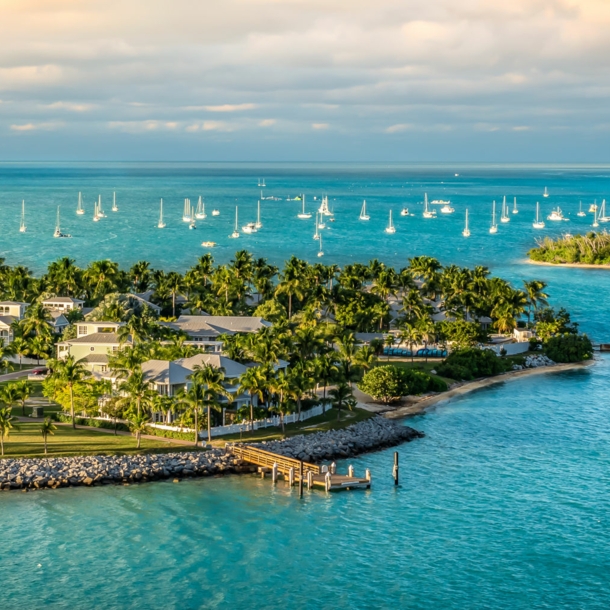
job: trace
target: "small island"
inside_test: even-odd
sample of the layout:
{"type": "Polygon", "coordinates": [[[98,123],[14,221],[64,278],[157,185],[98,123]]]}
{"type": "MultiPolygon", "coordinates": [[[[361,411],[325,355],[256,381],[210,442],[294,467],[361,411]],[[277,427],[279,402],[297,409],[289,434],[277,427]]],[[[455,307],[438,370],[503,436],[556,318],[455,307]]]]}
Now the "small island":
{"type": "Polygon", "coordinates": [[[535,263],[571,266],[596,267],[610,267],[610,234],[605,230],[601,232],[590,232],[585,235],[574,235],[566,234],[554,240],[548,237],[538,241],[538,246],[528,252],[529,259],[535,263]]]}

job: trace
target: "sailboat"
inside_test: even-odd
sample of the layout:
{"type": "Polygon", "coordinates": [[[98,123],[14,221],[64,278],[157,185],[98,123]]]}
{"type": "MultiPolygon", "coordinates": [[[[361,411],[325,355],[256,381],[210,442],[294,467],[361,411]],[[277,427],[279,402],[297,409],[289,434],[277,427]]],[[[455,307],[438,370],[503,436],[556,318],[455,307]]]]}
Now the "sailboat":
{"type": "Polygon", "coordinates": [[[536,207],[536,218],[534,224],[533,222],[533,227],[536,229],[541,229],[545,227],[545,223],[539,219],[539,202],[537,202],[536,207]]]}
{"type": "Polygon", "coordinates": [[[233,233],[229,236],[232,238],[238,238],[240,234],[239,235],[238,228],[238,208],[236,205],[235,218],[235,225],[233,233]]]}
{"type": "Polygon", "coordinates": [[[512,213],[514,214],[518,214],[517,203],[517,199],[518,198],[514,197],[513,208],[512,213]]]}
{"type": "Polygon", "coordinates": [[[71,236],[72,235],[62,233],[61,231],[60,224],[60,206],[58,206],[57,210],[56,225],[53,237],[56,238],[70,238],[71,236]]]}
{"type": "Polygon", "coordinates": [[[157,228],[162,229],[166,227],[166,224],[164,220],[163,213],[163,200],[161,197],[160,204],[160,213],[159,220],[157,226],[157,228]]]}
{"type": "Polygon", "coordinates": [[[610,216],[606,216],[606,201],[605,198],[602,202],[599,212],[598,217],[598,222],[600,222],[605,223],[610,221],[610,216]]]}
{"type": "Polygon", "coordinates": [[[94,222],[98,222],[100,219],[100,217],[98,207],[98,202],[94,203],[94,213],[93,220],[94,222]]]}
{"type": "Polygon", "coordinates": [[[396,231],[392,221],[392,210],[390,210],[389,213],[389,221],[388,225],[385,230],[386,233],[390,234],[394,234],[396,231]]]}
{"type": "MultiPolygon", "coordinates": [[[[599,227],[598,216],[596,211],[594,214],[594,220],[592,226],[595,228],[599,227]]],[[[596,207],[597,209],[597,206],[596,207]]]]}
{"type": "Polygon", "coordinates": [[[319,226],[319,215],[320,214],[316,213],[315,228],[315,232],[313,237],[315,241],[316,240],[320,239],[319,226]]]}
{"type": "Polygon", "coordinates": [[[490,234],[496,234],[498,230],[498,227],[496,221],[496,203],[494,199],[492,206],[492,224],[489,230],[490,234]]]}
{"type": "Polygon", "coordinates": [[[204,204],[201,196],[199,196],[197,208],[195,215],[195,218],[200,219],[205,219],[206,217],[205,208],[205,204],[204,204]]]}
{"type": "Polygon", "coordinates": [[[434,211],[430,211],[428,201],[428,199],[427,192],[424,197],[424,208],[423,217],[428,219],[430,218],[434,218],[435,214],[435,212],[434,211]]]}
{"type": "Polygon", "coordinates": [[[582,200],[581,202],[580,200],[579,211],[577,214],[578,217],[585,217],[586,215],[586,214],[582,209],[582,200]]]}
{"type": "Polygon", "coordinates": [[[76,213],[78,215],[84,215],[85,213],[85,211],[82,206],[82,199],[81,192],[79,192],[78,197],[78,201],[76,213]]]}
{"type": "Polygon", "coordinates": [[[469,222],[468,224],[469,214],[468,209],[466,209],[465,218],[465,227],[462,233],[463,237],[469,237],[471,234],[469,228],[469,222]]]}
{"type": "Polygon", "coordinates": [[[366,221],[370,220],[370,216],[367,214],[366,209],[366,200],[363,200],[363,204],[361,210],[359,218],[359,220],[366,221]]]}
{"type": "Polygon", "coordinates": [[[548,198],[549,196],[548,188],[546,187],[545,187],[543,195],[544,198],[548,198]]]}
{"type": "Polygon", "coordinates": [[[322,200],[322,203],[318,211],[319,211],[320,215],[331,216],[332,216],[332,212],[330,210],[328,206],[328,197],[324,196],[322,200]]]}
{"type": "Polygon", "coordinates": [[[403,207],[401,210],[400,215],[404,217],[409,216],[409,208],[407,207],[403,207]]]}
{"type": "Polygon", "coordinates": [[[97,216],[100,218],[105,218],[106,216],[102,209],[101,195],[98,196],[97,216]]]}
{"type": "Polygon", "coordinates": [[[189,214],[191,219],[189,225],[189,230],[191,230],[196,229],[196,225],[195,212],[194,208],[191,205],[189,199],[189,214]]]}
{"type": "Polygon", "coordinates": [[[589,212],[594,213],[596,213],[598,208],[596,201],[595,199],[594,202],[594,203],[590,205],[589,210],[589,212]]]}
{"type": "Polygon", "coordinates": [[[21,216],[20,229],[19,229],[21,233],[25,233],[27,229],[25,222],[25,203],[23,199],[22,204],[22,211],[21,216]]]}
{"type": "Polygon", "coordinates": [[[305,211],[305,195],[303,195],[302,198],[302,209],[301,213],[298,214],[298,218],[303,219],[310,219],[312,216],[312,214],[305,211]]]}
{"type": "Polygon", "coordinates": [[[502,206],[502,212],[500,220],[502,223],[506,223],[510,222],[510,218],[508,215],[508,207],[506,202],[506,198],[504,195],[502,206]]]}
{"type": "Polygon", "coordinates": [[[184,200],[184,205],[183,216],[182,218],[183,222],[189,222],[190,224],[191,218],[191,211],[190,200],[186,198],[184,200]]]}
{"type": "Polygon", "coordinates": [[[319,241],[319,250],[317,256],[320,257],[324,256],[324,253],[322,249],[322,237],[320,234],[319,241]]]}
{"type": "Polygon", "coordinates": [[[118,212],[118,207],[116,204],[116,194],[117,193],[113,192],[113,199],[112,212],[118,212]]]}
{"type": "Polygon", "coordinates": [[[265,187],[265,180],[263,177],[262,181],[259,177],[258,182],[258,187],[265,187]]]}
{"type": "Polygon", "coordinates": [[[263,224],[262,226],[260,211],[260,201],[258,201],[257,214],[257,220],[255,224],[256,229],[258,229],[262,228],[263,224]]]}
{"type": "Polygon", "coordinates": [[[212,216],[218,216],[220,215],[220,211],[217,209],[213,209],[212,212],[212,216]]]}

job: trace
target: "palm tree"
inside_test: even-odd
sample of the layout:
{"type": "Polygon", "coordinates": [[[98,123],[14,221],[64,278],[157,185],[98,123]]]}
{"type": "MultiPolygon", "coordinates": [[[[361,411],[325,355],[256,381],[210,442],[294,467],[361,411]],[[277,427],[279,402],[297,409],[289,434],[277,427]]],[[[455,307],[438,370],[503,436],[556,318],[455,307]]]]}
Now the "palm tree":
{"type": "Polygon", "coordinates": [[[399,337],[401,342],[403,342],[407,344],[411,353],[411,357],[412,363],[414,359],[413,350],[413,345],[417,343],[422,340],[422,333],[418,327],[407,323],[402,328],[399,337]]]}
{"type": "Polygon", "coordinates": [[[142,433],[146,432],[147,427],[149,423],[149,419],[146,415],[137,413],[131,416],[128,421],[129,428],[132,433],[135,434],[137,442],[137,449],[140,449],[141,441],[141,437],[142,433]]]}
{"type": "Polygon", "coordinates": [[[48,435],[53,435],[57,428],[53,422],[50,417],[46,417],[41,425],[40,430],[43,437],[44,447],[44,452],[47,456],[47,439],[48,435]]]}
{"type": "Polygon", "coordinates": [[[146,261],[139,261],[130,268],[129,274],[132,279],[133,287],[136,292],[142,292],[146,290],[148,286],[150,274],[150,263],[146,261]]]}
{"type": "Polygon", "coordinates": [[[336,364],[334,352],[320,355],[315,359],[314,363],[316,374],[316,379],[323,383],[323,412],[325,412],[326,406],[326,393],[327,387],[339,370],[336,364]]]}
{"type": "Polygon", "coordinates": [[[28,354],[29,349],[29,345],[27,340],[22,337],[15,337],[10,345],[13,353],[19,357],[19,370],[22,370],[22,358],[28,354]]]}
{"type": "Polygon", "coordinates": [[[51,352],[52,347],[51,338],[38,335],[29,340],[29,351],[31,355],[35,355],[37,360],[37,364],[40,364],[41,357],[48,358],[51,352]]]}
{"type": "Polygon", "coordinates": [[[300,299],[304,298],[305,291],[305,284],[307,263],[293,256],[286,264],[280,282],[275,293],[276,296],[284,294],[288,296],[288,318],[292,318],[292,307],[293,297],[300,299]]]}
{"type": "Polygon", "coordinates": [[[18,403],[20,396],[17,384],[13,382],[14,383],[9,383],[4,386],[0,386],[0,401],[5,404],[8,409],[12,411],[12,407],[18,403]]]}
{"type": "Polygon", "coordinates": [[[191,381],[190,387],[179,395],[178,399],[179,403],[185,406],[188,412],[192,414],[194,418],[194,422],[195,436],[194,443],[196,447],[198,446],[199,432],[199,416],[204,404],[206,400],[206,387],[191,375],[190,377],[191,381]]]}
{"type": "Polygon", "coordinates": [[[22,411],[22,415],[25,416],[25,403],[31,394],[32,387],[26,379],[23,379],[13,383],[17,393],[18,400],[21,404],[22,411]]]}
{"type": "Polygon", "coordinates": [[[16,422],[17,420],[11,413],[11,408],[12,407],[8,406],[0,410],[0,443],[1,455],[4,456],[4,439],[9,437],[11,430],[15,430],[20,429],[16,422]]]}
{"type": "Polygon", "coordinates": [[[376,354],[373,348],[369,346],[363,346],[356,354],[354,361],[356,365],[365,371],[367,371],[374,367],[378,359],[376,354]]]}
{"type": "Polygon", "coordinates": [[[255,395],[261,404],[264,400],[264,396],[267,389],[267,380],[265,376],[261,374],[261,371],[259,367],[253,367],[246,370],[239,378],[239,385],[238,392],[241,393],[247,392],[250,397],[249,403],[250,407],[250,417],[252,429],[254,424],[253,399],[255,395]]]}
{"type": "Polygon", "coordinates": [[[544,281],[533,280],[531,281],[524,281],[525,292],[526,292],[528,303],[527,317],[528,315],[528,325],[530,322],[532,307],[536,313],[539,306],[548,306],[548,295],[544,291],[547,285],[544,281]]]}
{"type": "Polygon", "coordinates": [[[344,405],[351,409],[353,406],[353,393],[351,388],[346,382],[340,382],[335,388],[331,389],[329,393],[331,397],[332,406],[337,409],[337,422],[340,421],[341,410],[344,405]]]}
{"type": "Polygon", "coordinates": [[[183,289],[183,279],[181,275],[177,272],[169,272],[165,278],[165,282],[166,286],[170,293],[172,298],[172,317],[175,317],[176,313],[176,297],[179,292],[183,289]]]}
{"type": "Polygon", "coordinates": [[[277,397],[276,404],[274,408],[280,415],[280,421],[283,435],[285,432],[285,423],[284,419],[285,415],[291,412],[290,403],[286,398],[291,394],[291,383],[286,371],[280,370],[271,378],[269,386],[270,391],[277,397]]]}
{"type": "Polygon", "coordinates": [[[75,419],[73,390],[74,384],[81,381],[91,375],[80,361],[75,361],[74,356],[69,356],[64,360],[58,360],[54,362],[54,366],[51,378],[57,382],[68,386],[70,395],[71,420],[73,429],[76,429],[75,419]]]}
{"type": "Polygon", "coordinates": [[[129,407],[136,406],[135,413],[139,416],[144,408],[147,408],[151,403],[156,393],[151,389],[150,382],[146,380],[142,369],[138,364],[131,372],[128,377],[119,384],[118,390],[122,396],[119,400],[121,406],[126,405],[129,407]]]}
{"type": "Polygon", "coordinates": [[[208,283],[208,279],[212,274],[214,267],[214,259],[211,254],[207,253],[199,258],[196,264],[192,269],[197,272],[203,280],[204,288],[208,283]]]}
{"type": "Polygon", "coordinates": [[[195,381],[205,386],[205,397],[203,403],[207,410],[208,442],[211,442],[211,410],[222,411],[222,405],[219,401],[219,396],[224,396],[231,401],[231,395],[224,386],[225,372],[223,368],[216,368],[209,365],[195,365],[193,373],[189,376],[191,380],[195,381]]]}
{"type": "Polygon", "coordinates": [[[41,302],[37,302],[32,304],[26,311],[23,319],[20,323],[21,329],[23,336],[33,335],[45,337],[51,337],[53,332],[52,329],[52,319],[50,314],[47,309],[43,306],[41,302]]]}

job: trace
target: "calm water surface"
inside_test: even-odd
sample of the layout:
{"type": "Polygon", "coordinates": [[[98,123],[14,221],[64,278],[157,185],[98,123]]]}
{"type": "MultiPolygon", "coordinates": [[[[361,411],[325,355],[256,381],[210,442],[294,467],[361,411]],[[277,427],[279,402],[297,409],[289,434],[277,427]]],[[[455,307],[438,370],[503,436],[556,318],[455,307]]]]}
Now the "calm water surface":
{"type": "Polygon", "coordinates": [[[486,389],[441,406],[409,423],[425,431],[427,438],[400,446],[402,483],[394,489],[390,475],[393,449],[353,460],[358,473],[370,466],[374,478],[372,491],[327,495],[315,491],[300,501],[296,490],[245,476],[183,482],[0,495],[0,556],[4,574],[0,597],[1,608],[176,608],[349,608],[496,609],[567,608],[606,609],[610,606],[610,434],[608,396],[610,360],[605,358],[590,370],[530,378],[486,389]]]}

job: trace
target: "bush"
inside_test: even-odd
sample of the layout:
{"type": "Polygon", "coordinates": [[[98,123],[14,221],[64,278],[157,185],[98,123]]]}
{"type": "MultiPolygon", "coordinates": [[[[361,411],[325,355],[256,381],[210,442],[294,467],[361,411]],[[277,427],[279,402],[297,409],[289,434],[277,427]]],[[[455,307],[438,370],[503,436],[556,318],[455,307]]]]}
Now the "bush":
{"type": "Polygon", "coordinates": [[[473,348],[454,351],[447,357],[445,361],[436,367],[438,374],[452,379],[461,380],[471,380],[480,377],[494,376],[507,371],[507,361],[501,360],[492,350],[484,350],[473,348]]]}
{"type": "MultiPolygon", "coordinates": [[[[80,417],[75,417],[75,421],[76,425],[115,430],[115,423],[111,420],[102,420],[80,417]]],[[[53,420],[66,423],[71,423],[71,416],[60,412],[56,412],[49,415],[53,420]]],[[[116,427],[117,430],[129,431],[129,427],[125,424],[117,422],[116,427]]]]}
{"type": "Polygon", "coordinates": [[[194,432],[181,432],[161,429],[153,427],[147,427],[145,434],[154,436],[179,440],[184,440],[194,442],[194,432]]]}
{"type": "Polygon", "coordinates": [[[578,335],[568,333],[551,337],[545,344],[545,350],[548,357],[555,362],[562,363],[578,362],[592,358],[593,349],[590,339],[585,335],[578,335]]]}

